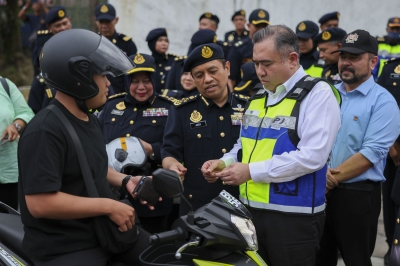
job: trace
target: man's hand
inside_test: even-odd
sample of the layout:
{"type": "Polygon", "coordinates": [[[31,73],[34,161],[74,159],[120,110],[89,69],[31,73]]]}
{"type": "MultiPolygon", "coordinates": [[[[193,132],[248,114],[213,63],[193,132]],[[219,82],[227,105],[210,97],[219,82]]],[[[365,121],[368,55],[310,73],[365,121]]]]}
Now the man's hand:
{"type": "Polygon", "coordinates": [[[220,172],[226,167],[225,162],[221,160],[209,160],[204,163],[201,169],[201,171],[203,174],[203,175],[208,183],[212,183],[216,181],[219,178],[215,176],[215,173],[220,172]]]}
{"type": "Polygon", "coordinates": [[[112,201],[114,202],[112,208],[111,207],[111,212],[108,216],[113,222],[119,226],[119,231],[124,232],[132,228],[132,227],[135,223],[135,210],[130,206],[126,204],[122,203],[118,201],[112,201]]]}
{"type": "Polygon", "coordinates": [[[172,164],[171,164],[169,168],[169,170],[171,170],[177,172],[180,177],[182,181],[184,181],[185,175],[186,171],[187,173],[187,168],[184,167],[181,163],[177,162],[176,162],[172,164]]]}
{"type": "Polygon", "coordinates": [[[8,135],[8,141],[11,142],[15,140],[17,137],[19,140],[19,134],[17,129],[14,124],[10,124],[12,125],[7,126],[2,135],[1,136],[1,140],[5,138],[6,135],[8,135]]]}
{"type": "Polygon", "coordinates": [[[326,189],[327,191],[332,189],[338,186],[339,183],[338,182],[334,176],[334,174],[336,174],[340,173],[340,171],[336,169],[334,169],[328,168],[327,173],[327,180],[326,189]]]}
{"type": "Polygon", "coordinates": [[[398,147],[398,143],[395,147],[395,145],[391,146],[389,150],[389,155],[393,161],[396,166],[399,166],[400,164],[400,155],[397,151],[396,147],[397,145],[398,147]]]}
{"type": "MultiPolygon", "coordinates": [[[[133,192],[134,190],[138,184],[141,178],[141,176],[133,176],[129,181],[126,186],[126,190],[134,199],[138,199],[137,198],[136,192],[134,195],[133,192]]],[[[148,202],[144,200],[139,198],[140,201],[142,205],[146,205],[150,208],[148,209],[154,210],[154,206],[151,205],[147,203],[148,202]]],[[[152,176],[147,176],[147,178],[152,178],[152,176]]],[[[160,196],[159,201],[162,201],[162,199],[160,196]]]]}
{"type": "Polygon", "coordinates": [[[215,173],[214,175],[222,180],[223,180],[223,184],[228,185],[233,185],[237,186],[242,184],[250,180],[251,180],[251,178],[248,164],[238,163],[233,163],[220,172],[219,173],[215,173]]]}

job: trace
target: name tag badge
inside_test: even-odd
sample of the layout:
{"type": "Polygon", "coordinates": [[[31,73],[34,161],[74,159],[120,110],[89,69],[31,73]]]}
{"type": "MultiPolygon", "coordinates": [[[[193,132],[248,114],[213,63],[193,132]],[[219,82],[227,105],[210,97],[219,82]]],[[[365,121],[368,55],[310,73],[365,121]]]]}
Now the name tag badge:
{"type": "Polygon", "coordinates": [[[235,112],[235,113],[231,115],[231,119],[232,125],[241,125],[242,123],[243,114],[239,112],[235,112]]]}
{"type": "Polygon", "coordinates": [[[116,115],[122,116],[124,113],[124,111],[113,109],[111,113],[111,114],[116,115]]]}
{"type": "Polygon", "coordinates": [[[246,110],[245,115],[258,116],[260,111],[256,110],[246,110]]]}
{"type": "Polygon", "coordinates": [[[400,79],[400,74],[392,73],[390,75],[391,80],[392,79],[400,79]]]}
{"type": "Polygon", "coordinates": [[[206,121],[204,120],[202,121],[200,121],[196,123],[190,123],[190,128],[193,129],[202,127],[206,127],[207,125],[206,121]]]}

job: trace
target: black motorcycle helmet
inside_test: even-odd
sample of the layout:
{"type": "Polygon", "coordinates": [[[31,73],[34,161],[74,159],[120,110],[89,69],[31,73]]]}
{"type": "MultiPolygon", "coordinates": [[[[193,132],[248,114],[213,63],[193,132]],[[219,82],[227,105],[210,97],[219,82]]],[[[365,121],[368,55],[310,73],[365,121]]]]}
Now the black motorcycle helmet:
{"type": "Polygon", "coordinates": [[[48,86],[60,91],[76,99],[79,108],[85,112],[89,111],[84,101],[95,96],[100,92],[93,78],[93,74],[109,74],[114,77],[128,73],[133,70],[135,66],[129,58],[116,46],[106,38],[93,32],[82,29],[71,29],[57,34],[48,40],[44,46],[40,55],[40,66],[43,78],[48,86]]]}

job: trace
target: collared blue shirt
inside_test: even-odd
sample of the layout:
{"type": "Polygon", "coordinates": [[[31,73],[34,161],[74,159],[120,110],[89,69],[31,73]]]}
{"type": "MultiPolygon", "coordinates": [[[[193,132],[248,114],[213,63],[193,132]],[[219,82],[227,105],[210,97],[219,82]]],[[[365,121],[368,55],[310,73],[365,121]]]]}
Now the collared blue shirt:
{"type": "Polygon", "coordinates": [[[351,92],[346,92],[344,82],[335,85],[342,97],[341,112],[340,112],[342,124],[336,139],[333,149],[329,167],[336,168],[353,155],[359,152],[367,158],[374,166],[362,174],[352,179],[346,181],[346,183],[357,182],[368,180],[380,182],[385,180],[383,173],[384,168],[388,151],[391,146],[400,133],[400,114],[398,106],[395,100],[387,90],[375,83],[372,76],[351,92]]]}

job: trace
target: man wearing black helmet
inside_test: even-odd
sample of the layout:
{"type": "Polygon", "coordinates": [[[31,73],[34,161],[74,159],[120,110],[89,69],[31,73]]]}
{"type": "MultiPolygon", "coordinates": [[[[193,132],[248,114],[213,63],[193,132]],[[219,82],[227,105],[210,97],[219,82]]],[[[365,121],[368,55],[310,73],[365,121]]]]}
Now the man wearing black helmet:
{"type": "Polygon", "coordinates": [[[48,108],[42,110],[31,121],[21,137],[19,145],[19,200],[21,204],[21,215],[25,232],[22,247],[36,265],[105,265],[109,260],[118,261],[134,265],[138,262],[138,257],[147,244],[147,233],[135,225],[135,211],[131,206],[115,201],[109,186],[120,187],[123,192],[133,191],[140,177],[125,176],[108,168],[107,157],[101,127],[96,117],[87,111],[92,108],[96,108],[106,103],[109,82],[104,74],[119,76],[132,70],[134,66],[131,62],[118,48],[105,38],[95,33],[80,28],[62,32],[54,36],[44,45],[40,57],[41,72],[46,83],[58,91],[50,106],[64,114],[78,136],[87,159],[87,164],[92,175],[99,197],[89,198],[74,143],[64,124],[58,115],[48,108]],[[136,243],[124,253],[113,256],[104,250],[100,245],[93,227],[93,217],[97,216],[108,216],[118,227],[121,232],[137,232],[136,243]]]}

